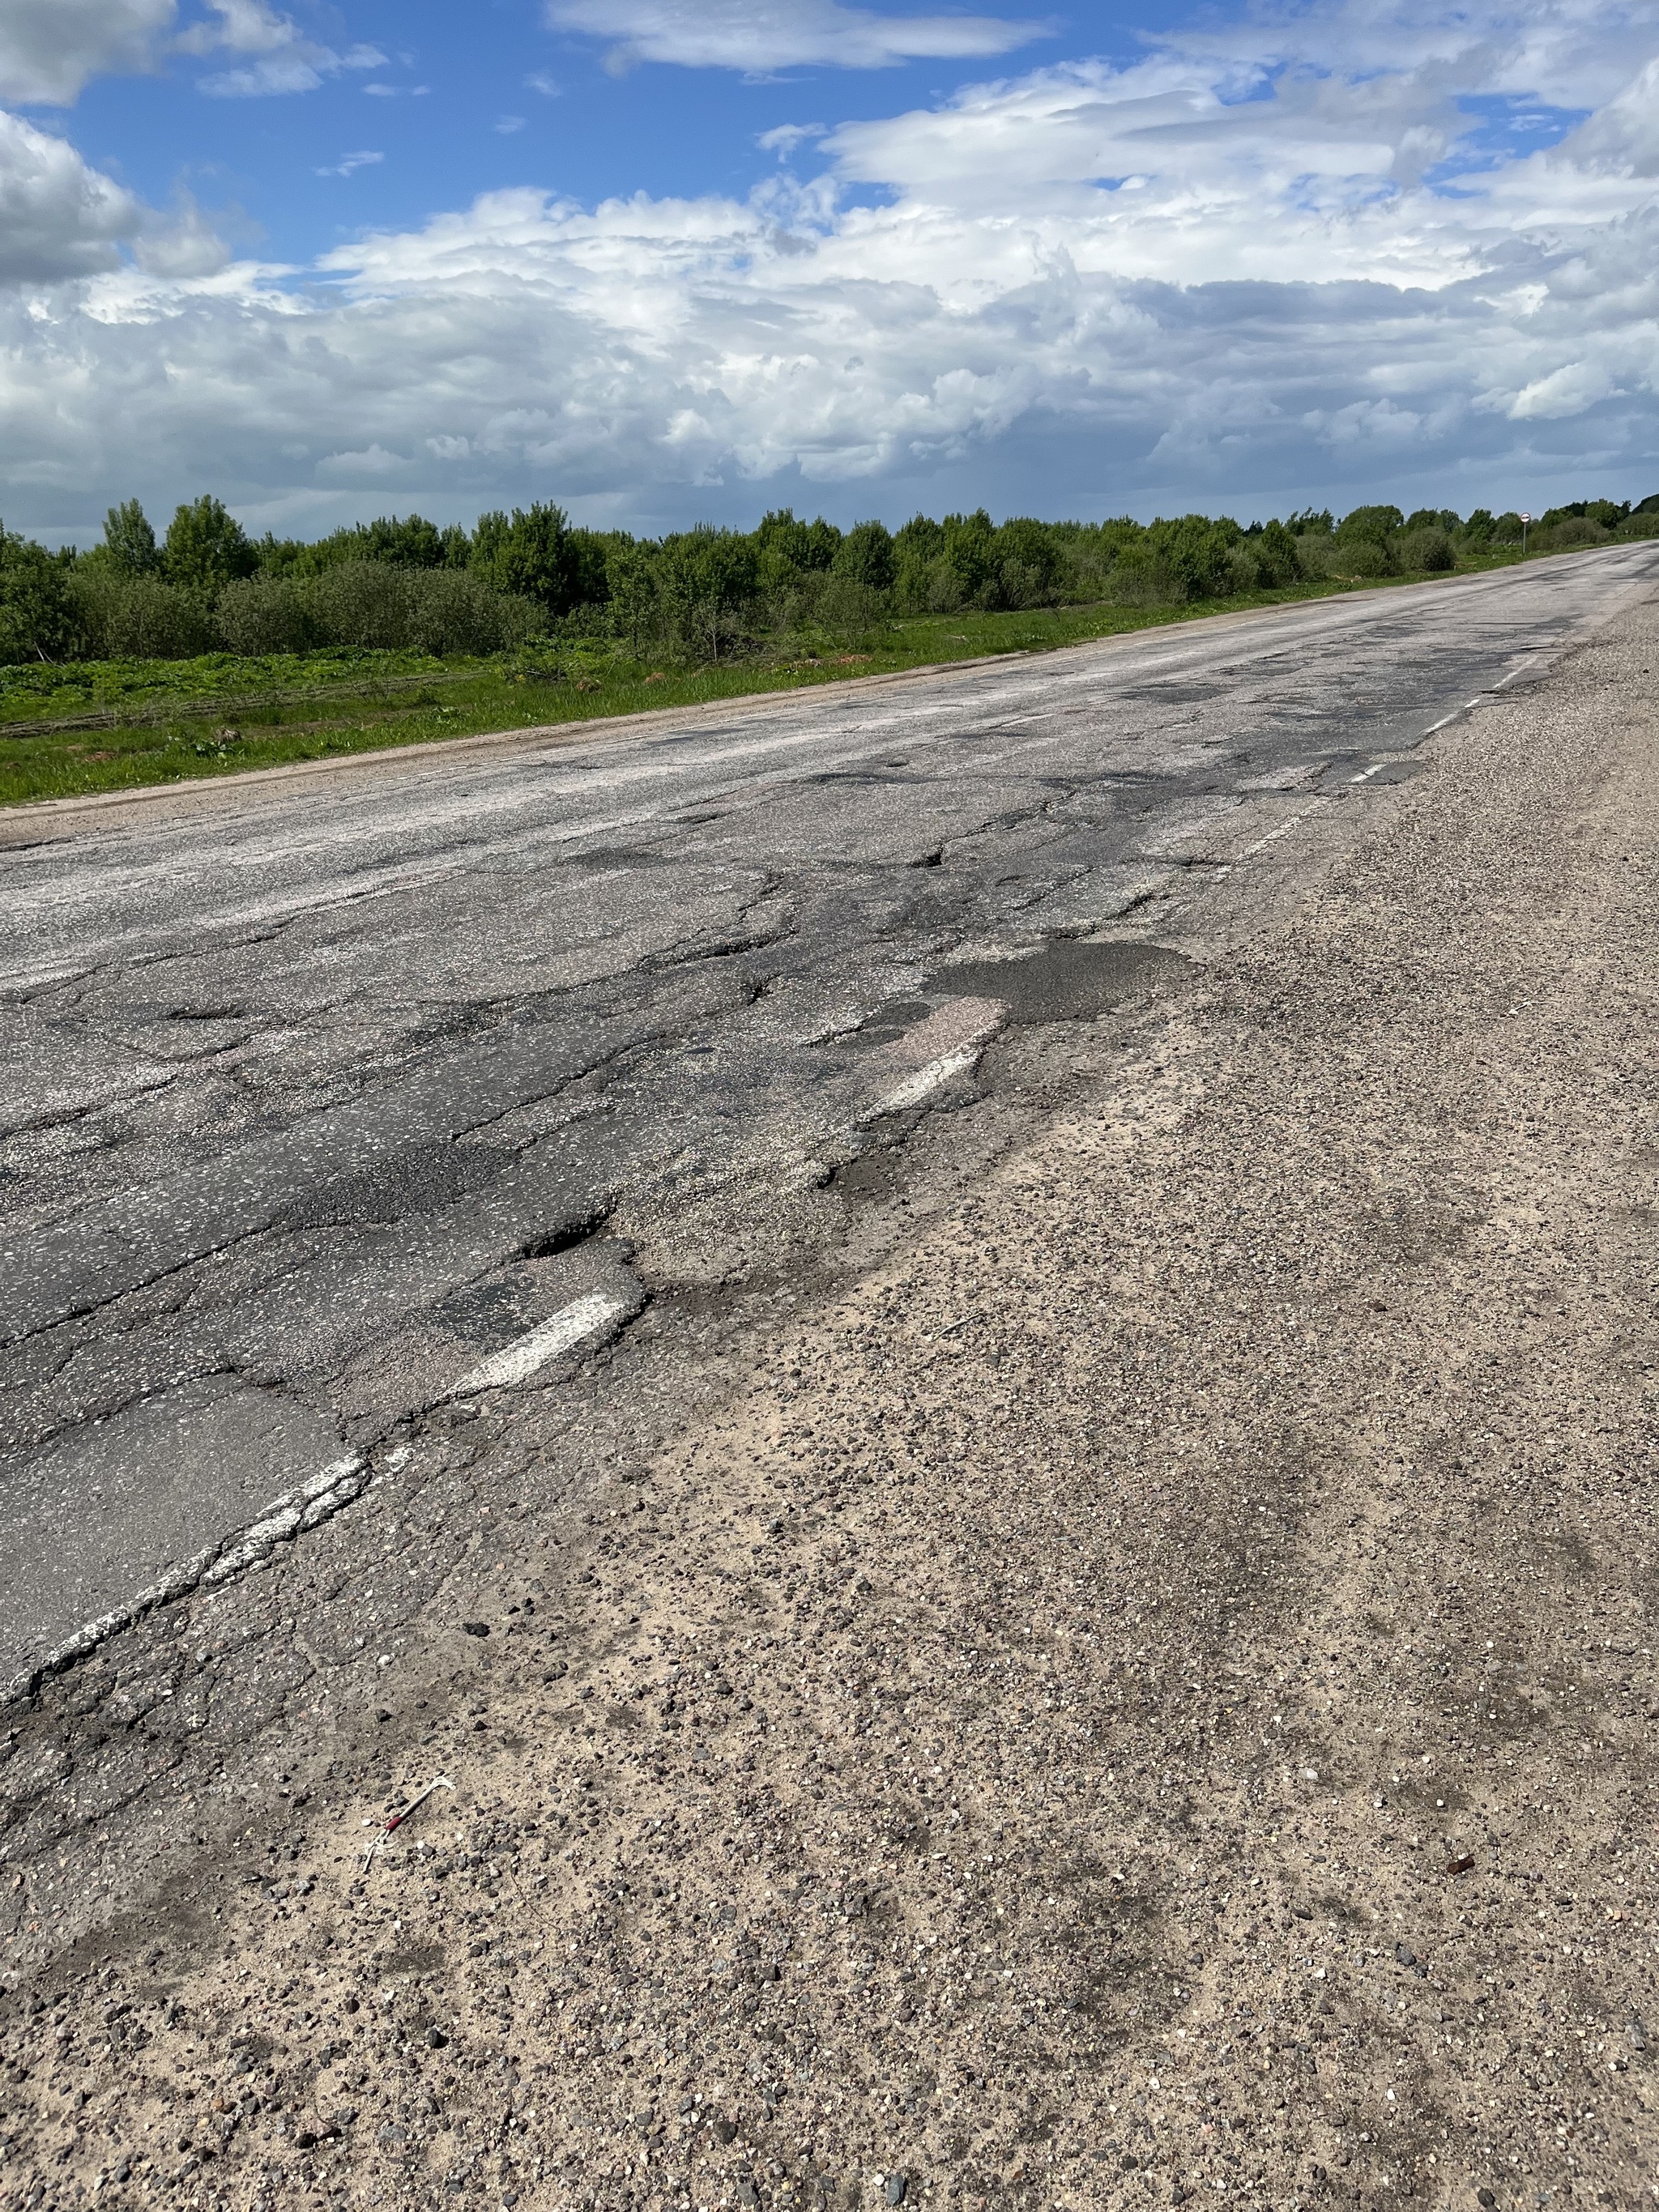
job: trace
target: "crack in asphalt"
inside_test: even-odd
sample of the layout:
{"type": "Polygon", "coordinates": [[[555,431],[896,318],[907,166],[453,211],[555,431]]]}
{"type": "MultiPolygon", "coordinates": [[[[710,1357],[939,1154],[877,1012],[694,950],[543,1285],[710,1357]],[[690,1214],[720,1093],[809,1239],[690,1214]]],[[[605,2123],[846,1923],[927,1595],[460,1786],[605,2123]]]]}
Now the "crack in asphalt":
{"type": "MultiPolygon", "coordinates": [[[[1217,781],[1213,746],[1229,744],[1253,778],[1320,763],[1376,751],[1368,732],[1407,732],[1514,659],[1513,615],[1559,637],[1606,602],[1600,574],[1646,573],[1628,556],[1624,566],[1525,572],[1506,585],[1284,617],[1300,645],[1278,652],[1260,624],[1246,653],[1195,630],[935,678],[886,694],[877,713],[844,698],[784,696],[725,726],[690,727],[673,746],[605,736],[526,776],[515,754],[469,761],[459,787],[436,753],[384,773],[262,795],[205,823],[146,814],[73,840],[11,845],[0,858],[0,901],[18,956],[52,968],[0,994],[0,1017],[46,1022],[73,1074],[132,1023],[144,974],[178,973],[177,1004],[236,1007],[254,1033],[178,1063],[143,1097],[131,1086],[143,1045],[125,1043],[128,1094],[116,1104],[91,1095],[0,1143],[0,1170],[43,1196],[4,1231],[5,1360],[66,1328],[81,1334],[46,1376],[0,1373],[1,1403],[64,1382],[82,1353],[191,1378],[223,1367],[292,1383],[362,1449],[430,1402],[431,1376],[466,1364],[448,1301],[520,1266],[551,1271],[523,1295],[557,1302],[600,1218],[636,1241],[653,1284],[761,1279],[781,1232],[799,1264],[827,1265],[845,1230],[801,1196],[881,1101],[851,1039],[871,1010],[904,1000],[946,955],[1086,937],[1092,909],[1150,936],[1334,799],[1304,801],[1217,781]],[[106,1142],[53,1167],[79,1212],[55,1212],[51,1182],[7,1144],[45,1146],[101,1113],[106,1142]],[[239,1282],[234,1262],[301,1223],[318,1240],[269,1276],[239,1282]],[[223,908],[252,866],[288,910],[258,918],[223,908]],[[1170,684],[1186,682],[1192,712],[1170,715],[1170,684]],[[228,1129],[225,1091],[255,1110],[228,1129]],[[623,823],[645,848],[616,866],[623,823]],[[533,988],[502,990],[520,965],[538,973],[533,988]]],[[[1344,802],[1375,806],[1377,777],[1344,802]]]]}

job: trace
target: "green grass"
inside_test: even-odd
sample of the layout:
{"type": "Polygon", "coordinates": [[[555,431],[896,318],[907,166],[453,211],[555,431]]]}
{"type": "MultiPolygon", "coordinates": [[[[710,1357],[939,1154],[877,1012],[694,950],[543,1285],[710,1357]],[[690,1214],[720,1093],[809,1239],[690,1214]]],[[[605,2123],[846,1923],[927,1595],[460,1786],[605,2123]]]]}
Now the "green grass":
{"type": "MultiPolygon", "coordinates": [[[[789,690],[976,656],[1038,651],[1248,608],[1340,594],[1357,586],[1335,580],[1176,607],[1095,606],[895,619],[854,648],[799,637],[721,666],[690,668],[638,661],[605,642],[558,641],[487,661],[436,661],[410,653],[333,652],[246,660],[220,653],[185,662],[131,662],[0,668],[0,805],[119,790],[481,733],[572,722],[789,690]]],[[[1474,566],[1501,567],[1517,556],[1496,556],[1474,566]]]]}

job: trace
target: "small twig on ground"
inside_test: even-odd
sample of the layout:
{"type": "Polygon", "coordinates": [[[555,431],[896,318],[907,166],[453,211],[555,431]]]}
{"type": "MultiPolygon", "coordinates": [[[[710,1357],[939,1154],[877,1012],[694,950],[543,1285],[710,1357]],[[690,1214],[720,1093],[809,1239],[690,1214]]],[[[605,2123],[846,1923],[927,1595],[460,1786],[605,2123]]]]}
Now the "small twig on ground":
{"type": "Polygon", "coordinates": [[[398,1828],[440,1788],[453,1792],[454,1785],[447,1776],[440,1775],[420,1791],[400,1810],[390,1817],[372,1840],[364,1855],[363,1869],[365,1875],[375,1854],[392,1834],[398,1828]]]}

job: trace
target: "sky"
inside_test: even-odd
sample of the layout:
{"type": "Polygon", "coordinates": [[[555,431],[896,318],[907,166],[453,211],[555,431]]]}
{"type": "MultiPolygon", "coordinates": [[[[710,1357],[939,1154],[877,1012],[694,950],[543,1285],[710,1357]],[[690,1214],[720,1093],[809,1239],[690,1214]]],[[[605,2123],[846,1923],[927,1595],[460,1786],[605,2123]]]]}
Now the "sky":
{"type": "Polygon", "coordinates": [[[876,0],[34,0],[0,7],[0,518],[49,542],[94,542],[111,502],[137,495],[155,519],[212,489],[254,531],[312,536],[344,521],[416,509],[441,522],[550,498],[586,525],[655,532],[702,520],[745,526],[779,504],[849,522],[986,506],[997,516],[1229,512],[1243,520],[1370,500],[1493,509],[1659,492],[1659,0],[1259,0],[1249,5],[884,6],[876,0]]]}

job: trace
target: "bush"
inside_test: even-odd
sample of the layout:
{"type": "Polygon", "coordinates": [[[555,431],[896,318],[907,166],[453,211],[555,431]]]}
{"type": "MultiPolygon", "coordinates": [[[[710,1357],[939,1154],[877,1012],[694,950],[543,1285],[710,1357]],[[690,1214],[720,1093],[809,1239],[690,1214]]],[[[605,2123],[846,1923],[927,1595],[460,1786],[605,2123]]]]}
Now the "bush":
{"type": "Polygon", "coordinates": [[[1534,533],[1531,539],[1532,545],[1540,550],[1560,550],[1607,544],[1611,532],[1602,525],[1589,515],[1566,518],[1534,533]]]}
{"type": "Polygon", "coordinates": [[[817,620],[821,627],[846,643],[859,642],[880,626],[884,608],[880,593],[856,576],[831,570],[817,595],[817,620]]]}
{"type": "Polygon", "coordinates": [[[1437,524],[1409,531],[1401,540],[1398,550],[1401,567],[1407,572],[1443,573],[1455,568],[1455,555],[1449,535],[1437,524]]]}
{"type": "Polygon", "coordinates": [[[77,649],[82,624],[70,580],[72,573],[63,562],[33,542],[7,532],[0,526],[0,663],[61,659],[77,649]]]}
{"type": "Polygon", "coordinates": [[[961,608],[967,596],[962,578],[953,562],[942,553],[922,570],[915,596],[921,608],[934,613],[954,613],[961,608]]]}
{"type": "Polygon", "coordinates": [[[1326,573],[1332,576],[1371,580],[1392,573],[1394,565],[1384,546],[1373,538],[1361,536],[1345,540],[1339,537],[1326,552],[1326,573]]]}
{"type": "Polygon", "coordinates": [[[1285,524],[1274,519],[1267,524],[1251,546],[1260,584],[1271,587],[1291,584],[1298,580],[1302,573],[1297,541],[1285,524]]]}
{"type": "Polygon", "coordinates": [[[352,561],[331,567],[309,580],[305,587],[306,603],[322,643],[374,649],[397,649],[408,640],[412,599],[411,580],[414,572],[376,562],[352,561]]]}
{"type": "Polygon", "coordinates": [[[304,591],[290,580],[263,576],[230,582],[221,593],[215,617],[225,648],[236,654],[249,656],[301,652],[316,643],[321,632],[311,612],[304,591]]]}
{"type": "Polygon", "coordinates": [[[84,646],[90,657],[100,659],[189,659],[216,649],[220,641],[207,607],[199,597],[150,576],[125,577],[107,571],[76,577],[76,595],[80,605],[84,646]]]}
{"type": "Polygon", "coordinates": [[[526,643],[547,632],[545,610],[531,600],[494,592],[471,574],[434,568],[410,575],[405,642],[415,649],[439,657],[459,654],[483,655],[526,643]]]}
{"type": "Polygon", "coordinates": [[[1364,505],[1348,513],[1336,527],[1337,540],[1345,546],[1356,542],[1370,542],[1386,550],[1405,522],[1401,510],[1395,505],[1364,505]]]}

